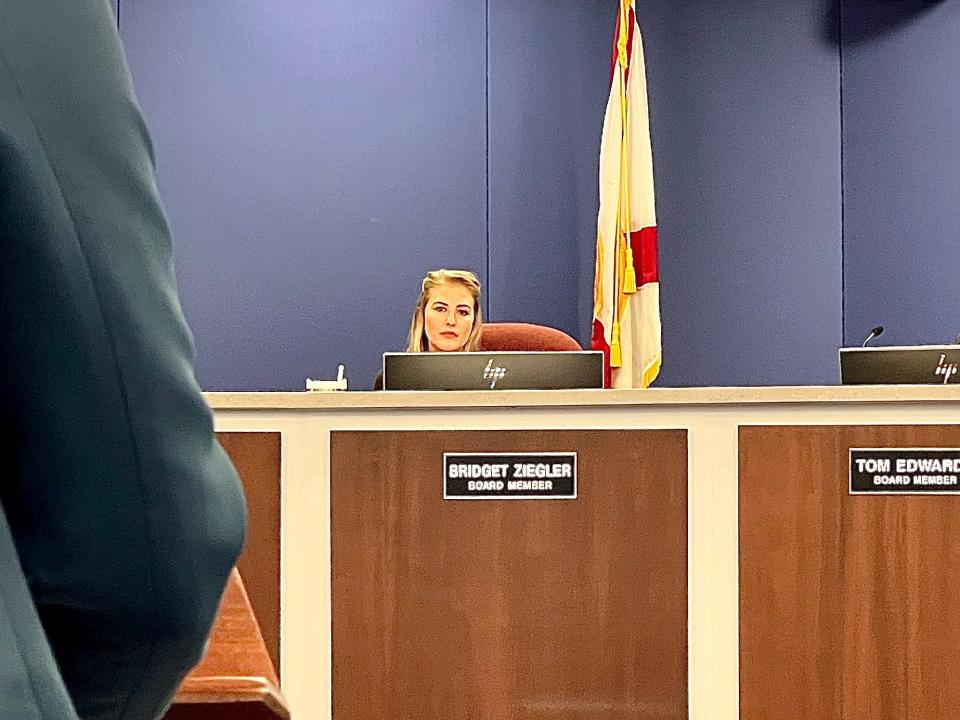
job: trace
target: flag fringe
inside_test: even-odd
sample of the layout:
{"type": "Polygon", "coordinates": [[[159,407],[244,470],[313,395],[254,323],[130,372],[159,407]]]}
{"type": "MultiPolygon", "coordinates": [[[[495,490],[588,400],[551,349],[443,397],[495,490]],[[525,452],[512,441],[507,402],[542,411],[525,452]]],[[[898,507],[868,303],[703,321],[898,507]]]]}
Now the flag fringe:
{"type": "Polygon", "coordinates": [[[619,368],[622,364],[620,337],[620,322],[614,322],[612,327],[610,349],[610,365],[614,368],[619,368]]]}

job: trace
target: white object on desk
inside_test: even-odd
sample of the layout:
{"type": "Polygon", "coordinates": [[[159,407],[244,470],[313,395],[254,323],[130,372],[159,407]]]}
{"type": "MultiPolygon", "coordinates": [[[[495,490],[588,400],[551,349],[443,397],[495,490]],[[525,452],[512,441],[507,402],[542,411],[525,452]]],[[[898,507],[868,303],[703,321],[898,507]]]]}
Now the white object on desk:
{"type": "Polygon", "coordinates": [[[347,390],[347,380],[344,376],[344,367],[341,363],[338,367],[338,375],[336,380],[314,380],[310,378],[306,378],[306,390],[316,392],[328,392],[342,390],[347,390]]]}

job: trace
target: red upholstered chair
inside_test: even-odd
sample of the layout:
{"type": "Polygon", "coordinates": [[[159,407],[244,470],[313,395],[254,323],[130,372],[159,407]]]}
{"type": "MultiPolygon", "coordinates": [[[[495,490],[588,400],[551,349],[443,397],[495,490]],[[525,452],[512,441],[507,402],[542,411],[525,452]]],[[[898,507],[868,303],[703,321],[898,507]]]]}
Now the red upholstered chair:
{"type": "Polygon", "coordinates": [[[582,349],[579,343],[569,335],[557,329],[547,326],[524,323],[484,323],[480,343],[480,351],[577,351],[582,349]]]}

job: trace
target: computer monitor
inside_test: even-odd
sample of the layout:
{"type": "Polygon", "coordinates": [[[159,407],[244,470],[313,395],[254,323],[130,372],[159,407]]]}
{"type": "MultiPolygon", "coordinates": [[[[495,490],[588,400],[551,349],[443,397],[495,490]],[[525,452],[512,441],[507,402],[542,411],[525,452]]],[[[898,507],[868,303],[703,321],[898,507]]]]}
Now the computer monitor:
{"type": "Polygon", "coordinates": [[[385,390],[507,390],[530,389],[583,389],[602,388],[604,376],[603,352],[597,351],[558,351],[554,352],[483,352],[385,353],[383,357],[383,386],[385,390]]]}
{"type": "Polygon", "coordinates": [[[840,358],[841,380],[842,384],[951,384],[959,382],[957,369],[960,365],[960,345],[932,345],[927,346],[872,347],[864,348],[841,348],[839,352],[840,358]]]}

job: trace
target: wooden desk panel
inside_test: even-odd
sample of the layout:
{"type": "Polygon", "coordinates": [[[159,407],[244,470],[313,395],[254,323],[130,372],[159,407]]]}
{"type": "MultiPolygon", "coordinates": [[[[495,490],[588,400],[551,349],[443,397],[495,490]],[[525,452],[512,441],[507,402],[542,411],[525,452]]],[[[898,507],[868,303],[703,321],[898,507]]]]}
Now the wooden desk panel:
{"type": "Polygon", "coordinates": [[[288,705],[279,690],[279,682],[239,573],[235,568],[228,581],[204,656],[180,686],[172,707],[164,716],[164,720],[290,720],[288,705]]]}
{"type": "Polygon", "coordinates": [[[331,433],[332,644],[334,720],[385,718],[428,720],[480,720],[687,718],[687,432],[680,430],[605,431],[431,432],[336,431],[331,433]],[[574,450],[578,452],[579,497],[575,500],[443,501],[442,452],[574,450]]]}
{"type": "Polygon", "coordinates": [[[848,491],[848,451],[850,447],[960,447],[960,426],[813,426],[741,427],[739,456],[741,720],[956,720],[960,715],[960,684],[956,672],[960,645],[960,496],[849,496],[848,491]]]}
{"type": "Polygon", "coordinates": [[[248,528],[245,546],[237,564],[244,581],[262,635],[275,670],[279,674],[280,664],[280,524],[281,436],[280,432],[217,432],[217,438],[235,466],[244,487],[248,509],[248,528]]]}

